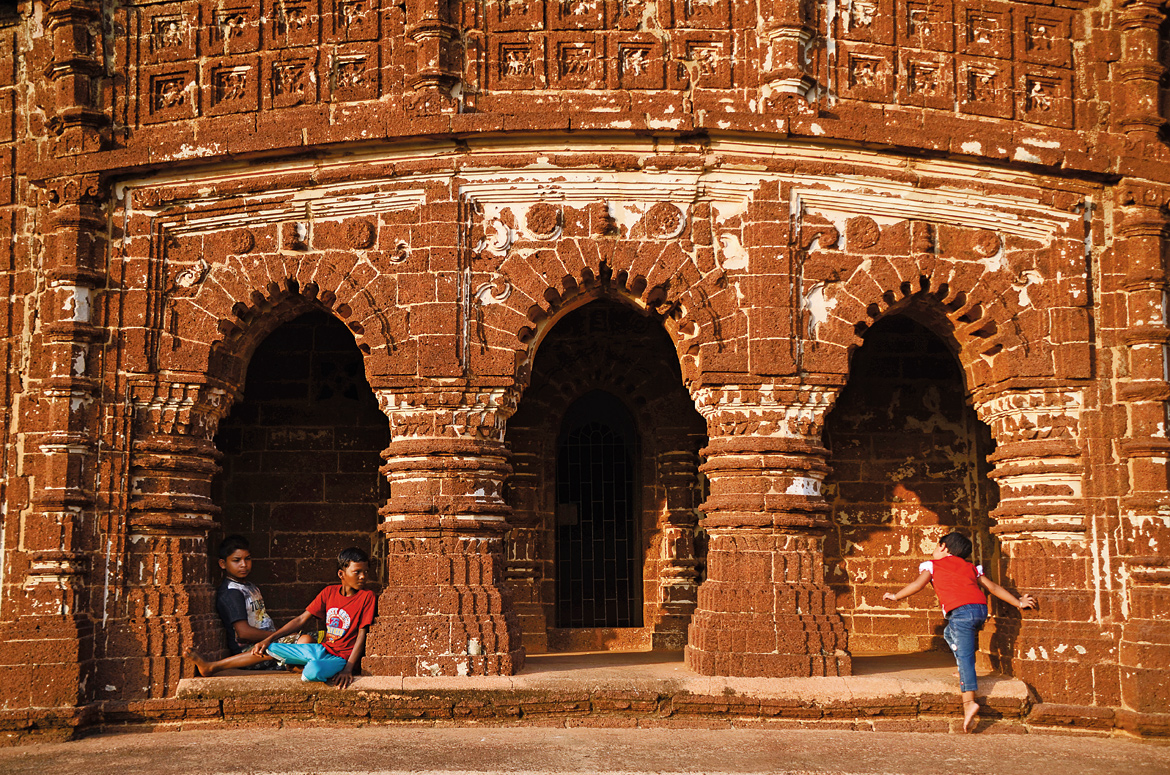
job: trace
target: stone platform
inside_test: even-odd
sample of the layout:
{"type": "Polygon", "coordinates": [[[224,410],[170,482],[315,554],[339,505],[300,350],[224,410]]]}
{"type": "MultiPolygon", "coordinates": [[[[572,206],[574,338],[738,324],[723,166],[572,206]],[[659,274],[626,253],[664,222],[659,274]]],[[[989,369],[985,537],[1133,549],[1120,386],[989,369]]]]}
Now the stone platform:
{"type": "MultiPolygon", "coordinates": [[[[296,674],[234,671],[213,678],[182,679],[175,699],[105,704],[103,728],[148,726],[190,729],[203,726],[255,724],[275,725],[420,723],[433,725],[502,724],[621,727],[804,727],[865,730],[953,732],[962,729],[953,659],[944,653],[854,658],[855,676],[822,678],[728,678],[699,676],[684,667],[681,652],[611,652],[532,655],[519,675],[507,677],[358,677],[347,691],[303,682],[296,674]]],[[[982,729],[1026,731],[1036,707],[1024,682],[1002,676],[981,674],[982,729]]]]}

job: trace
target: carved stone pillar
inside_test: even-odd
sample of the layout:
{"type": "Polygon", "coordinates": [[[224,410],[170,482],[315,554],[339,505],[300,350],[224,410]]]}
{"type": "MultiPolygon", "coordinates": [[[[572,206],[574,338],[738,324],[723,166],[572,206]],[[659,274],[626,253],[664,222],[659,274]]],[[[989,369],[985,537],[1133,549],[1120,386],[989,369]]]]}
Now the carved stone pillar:
{"type": "MultiPolygon", "coordinates": [[[[695,555],[695,532],[698,522],[696,478],[698,471],[698,458],[694,451],[684,448],[665,451],[658,455],[658,474],[664,497],[664,510],[659,516],[658,535],[652,544],[659,547],[658,557],[649,563],[651,574],[657,580],[655,605],[651,623],[653,649],[681,650],[685,645],[687,629],[697,603],[698,561],[695,555]]],[[[683,446],[686,440],[681,440],[673,446],[683,446]]]]}
{"type": "Polygon", "coordinates": [[[104,283],[105,227],[102,193],[96,178],[67,178],[51,181],[42,192],[38,217],[43,240],[39,247],[40,278],[27,303],[35,305],[35,327],[30,331],[28,371],[23,372],[24,390],[14,411],[21,447],[8,505],[17,513],[16,552],[5,560],[8,569],[24,581],[10,582],[2,638],[9,648],[0,649],[0,664],[5,670],[4,703],[17,707],[67,707],[85,704],[92,696],[93,642],[88,557],[97,545],[94,497],[98,430],[98,369],[91,351],[104,332],[95,321],[94,291],[104,283]],[[40,654],[34,664],[22,654],[40,654]]]}
{"type": "Polygon", "coordinates": [[[1165,18],[1164,0],[1119,0],[1118,25],[1121,31],[1122,57],[1117,67],[1123,92],[1118,113],[1120,126],[1129,140],[1137,144],[1149,144],[1152,148],[1158,141],[1158,133],[1166,122],[1159,109],[1159,93],[1160,83],[1165,74],[1165,68],[1159,58],[1159,29],[1165,18]]]}
{"type": "Polygon", "coordinates": [[[531,433],[516,433],[512,440],[511,458],[513,470],[508,485],[513,512],[509,518],[511,526],[506,539],[506,570],[507,588],[516,611],[526,653],[542,653],[548,651],[548,632],[549,614],[544,601],[551,598],[552,592],[542,590],[547,584],[550,560],[540,548],[548,537],[548,530],[541,523],[540,501],[545,462],[531,433]]]}
{"type": "Polygon", "coordinates": [[[102,26],[102,3],[98,0],[54,0],[48,4],[44,24],[51,41],[52,59],[45,73],[54,88],[55,110],[50,112],[48,127],[56,136],[54,151],[59,157],[99,151],[109,138],[111,122],[109,117],[100,107],[98,82],[104,72],[101,32],[102,26]]]}
{"type": "Polygon", "coordinates": [[[447,0],[413,0],[406,5],[408,15],[406,33],[416,46],[416,70],[409,82],[412,93],[409,105],[422,115],[456,112],[460,102],[456,97],[461,71],[459,8],[447,0]]]}
{"type": "Polygon", "coordinates": [[[387,541],[387,565],[384,590],[379,600],[379,617],[369,632],[364,670],[380,675],[509,675],[524,664],[519,626],[510,600],[504,592],[503,539],[510,509],[502,497],[503,484],[511,469],[503,442],[504,419],[514,411],[514,400],[503,390],[466,391],[437,388],[413,391],[377,390],[381,407],[390,419],[392,442],[384,453],[386,464],[381,469],[390,483],[390,499],[380,512],[387,541]]]}
{"type": "Polygon", "coordinates": [[[1094,704],[1094,687],[1116,686],[1116,661],[1108,653],[1112,645],[1102,634],[1105,613],[1099,589],[1103,561],[1092,523],[1087,520],[1083,486],[1085,467],[1081,447],[1081,415],[1085,398],[1080,388],[1039,387],[1009,389],[977,399],[977,413],[991,428],[998,447],[988,460],[995,465],[990,477],[999,484],[1000,505],[989,514],[995,523],[990,532],[1000,539],[1003,561],[999,583],[1012,590],[1037,596],[1041,607],[1022,618],[1016,609],[992,601],[993,621],[988,633],[992,664],[1027,681],[1046,702],[1094,704]],[[1113,679],[1108,678],[1108,662],[1113,662],[1113,679]],[[1059,643],[1068,647],[1057,652],[1059,643]]]}
{"type": "Polygon", "coordinates": [[[133,386],[132,398],[134,411],[125,549],[124,591],[120,617],[108,626],[107,650],[99,664],[99,685],[116,687],[116,696],[123,699],[170,696],[181,677],[192,674],[182,655],[189,646],[209,655],[223,650],[223,632],[214,608],[214,591],[208,575],[208,531],[218,526],[215,520],[219,510],[210,497],[212,479],[217,472],[219,453],[211,438],[229,403],[225,391],[210,384],[146,380],[133,386]]]}
{"type": "Polygon", "coordinates": [[[811,4],[800,0],[761,0],[759,7],[760,22],[758,26],[763,65],[759,74],[761,99],[760,103],[765,109],[804,113],[816,113],[815,107],[809,103],[808,98],[816,83],[809,67],[809,47],[815,35],[811,4]]]}
{"type": "Polygon", "coordinates": [[[823,535],[828,507],[821,494],[821,483],[829,469],[825,462],[828,452],[820,443],[822,420],[836,393],[831,389],[769,385],[700,389],[695,403],[708,422],[710,443],[702,452],[707,461],[700,467],[709,480],[710,495],[700,509],[706,514],[701,523],[708,533],[707,578],[700,587],[686,651],[686,664],[700,674],[738,676],[816,676],[849,674],[851,666],[844,623],[836,611],[835,595],[824,582],[823,535]]]}
{"type": "Polygon", "coordinates": [[[1170,284],[1168,280],[1168,247],[1170,243],[1170,187],[1129,181],[1119,188],[1118,204],[1121,218],[1116,228],[1115,252],[1124,271],[1124,303],[1127,314],[1124,344],[1128,355],[1126,378],[1119,381],[1117,396],[1126,409],[1126,427],[1118,448],[1128,470],[1128,492],[1122,494],[1120,514],[1121,529],[1117,539],[1121,581],[1124,585],[1120,613],[1124,619],[1118,657],[1121,667],[1121,704],[1131,712],[1124,721],[1134,732],[1152,724],[1164,729],[1170,725],[1170,624],[1164,616],[1170,601],[1170,501],[1170,386],[1166,377],[1170,362],[1170,284]]]}

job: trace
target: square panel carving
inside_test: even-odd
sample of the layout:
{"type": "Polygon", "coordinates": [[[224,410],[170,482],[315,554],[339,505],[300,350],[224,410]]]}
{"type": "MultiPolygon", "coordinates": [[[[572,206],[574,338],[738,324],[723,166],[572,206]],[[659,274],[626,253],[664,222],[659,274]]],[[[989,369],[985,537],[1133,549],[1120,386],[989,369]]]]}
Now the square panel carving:
{"type": "Polygon", "coordinates": [[[670,88],[685,89],[692,83],[699,88],[732,88],[732,38],[730,33],[708,32],[678,33],[672,37],[672,61],[670,65],[670,88]]]}
{"type": "Polygon", "coordinates": [[[886,47],[863,44],[844,44],[843,49],[838,59],[838,92],[843,98],[871,101],[891,101],[894,89],[894,63],[892,50],[886,47]]]}
{"type": "Polygon", "coordinates": [[[258,0],[221,0],[221,2],[206,2],[203,13],[203,21],[207,44],[207,55],[246,53],[259,49],[260,33],[260,17],[258,0]]]}
{"type": "Polygon", "coordinates": [[[961,56],[957,58],[957,87],[960,112],[1009,119],[1013,117],[1013,85],[1011,65],[1006,61],[961,56]]]}
{"type": "Polygon", "coordinates": [[[322,0],[329,8],[330,23],[328,39],[332,41],[370,41],[379,39],[379,18],[381,7],[380,0],[322,0]]]}
{"type": "Polygon", "coordinates": [[[319,0],[267,0],[266,13],[268,28],[268,47],[280,48],[317,45],[320,41],[321,23],[319,0]]]}
{"type": "Polygon", "coordinates": [[[665,79],[665,52],[663,44],[659,38],[644,34],[611,39],[608,44],[609,58],[609,82],[611,88],[628,89],[660,89],[664,87],[665,79]]]}
{"type": "Polygon", "coordinates": [[[599,30],[606,28],[607,6],[606,0],[548,0],[549,20],[550,28],[556,30],[599,30]]]}
{"type": "Polygon", "coordinates": [[[491,88],[507,90],[511,89],[518,90],[533,89],[545,82],[543,47],[543,40],[539,37],[531,38],[526,34],[492,36],[490,41],[488,81],[491,88]]]}
{"type": "Polygon", "coordinates": [[[897,39],[899,46],[910,47],[934,51],[954,51],[954,31],[953,8],[949,0],[899,0],[898,9],[898,28],[897,39]]]}
{"type": "Polygon", "coordinates": [[[1071,15],[1062,9],[1022,7],[1014,10],[1016,50],[1021,59],[1028,62],[1063,67],[1071,67],[1071,15]]]}
{"type": "Polygon", "coordinates": [[[336,102],[347,102],[379,99],[380,93],[380,50],[377,44],[369,43],[336,47],[330,58],[329,69],[329,100],[336,102]]]}
{"type": "Polygon", "coordinates": [[[671,0],[672,20],[674,28],[687,29],[729,29],[731,25],[732,4],[730,0],[671,0]]]}
{"type": "Polygon", "coordinates": [[[954,106],[954,69],[951,57],[941,53],[903,51],[899,70],[898,103],[920,107],[952,110],[954,106]]]}
{"type": "Polygon", "coordinates": [[[255,57],[213,61],[205,66],[202,82],[205,91],[204,100],[204,115],[219,115],[255,111],[259,106],[259,79],[258,62],[255,57]]]}
{"type": "MultiPolygon", "coordinates": [[[[607,15],[610,27],[622,30],[635,30],[639,28],[647,12],[647,0],[608,0],[607,6],[608,10],[607,15]]],[[[669,16],[669,11],[662,8],[662,4],[659,2],[660,18],[669,16]]],[[[669,19],[662,25],[669,27],[669,19]]]]}
{"type": "Polygon", "coordinates": [[[1022,121],[1071,128],[1073,121],[1071,73],[1062,69],[1033,66],[1029,67],[1020,67],[1017,87],[1018,115],[1022,121]]]}
{"type": "Polygon", "coordinates": [[[1008,6],[996,3],[986,3],[975,0],[958,5],[959,51],[969,55],[1000,58],[1010,58],[1012,54],[1012,20],[1008,6]]]}
{"type": "Polygon", "coordinates": [[[265,58],[263,68],[263,102],[266,107],[277,108],[293,107],[304,104],[312,104],[318,101],[318,78],[317,74],[318,52],[316,48],[301,48],[268,53],[265,58]]]}
{"type": "Polygon", "coordinates": [[[547,43],[550,58],[549,67],[549,85],[558,88],[584,88],[593,89],[604,88],[605,80],[604,67],[605,63],[604,38],[590,33],[564,33],[550,36],[547,43]]]}
{"type": "Polygon", "coordinates": [[[544,12],[545,0],[485,0],[485,13],[488,29],[492,31],[532,31],[544,29],[544,12]]]}
{"type": "Polygon", "coordinates": [[[193,59],[197,56],[197,41],[200,22],[200,9],[197,2],[181,3],[143,8],[142,24],[143,44],[140,49],[144,62],[174,62],[193,59]]]}
{"type": "Polygon", "coordinates": [[[143,67],[139,75],[139,120],[143,123],[149,123],[189,119],[198,115],[198,94],[196,64],[174,64],[143,67]]]}
{"type": "Polygon", "coordinates": [[[845,0],[843,5],[839,6],[838,21],[839,36],[846,40],[885,44],[892,44],[894,40],[894,0],[845,0]]]}

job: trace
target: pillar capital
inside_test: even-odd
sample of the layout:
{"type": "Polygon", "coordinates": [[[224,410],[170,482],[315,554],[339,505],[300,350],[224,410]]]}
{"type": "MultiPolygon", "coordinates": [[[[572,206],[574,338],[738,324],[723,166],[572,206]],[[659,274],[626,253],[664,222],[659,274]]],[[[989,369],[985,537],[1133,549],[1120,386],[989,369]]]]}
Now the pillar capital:
{"type": "Polygon", "coordinates": [[[721,527],[766,526],[797,528],[822,527],[828,509],[821,494],[822,481],[830,469],[825,463],[828,452],[821,443],[821,433],[825,414],[836,399],[836,388],[766,385],[745,387],[735,386],[699,390],[695,403],[708,422],[709,444],[702,452],[707,461],[700,467],[710,482],[710,495],[701,508],[705,513],[704,525],[708,530],[721,527]]]}
{"type": "Polygon", "coordinates": [[[1005,540],[1044,538],[1051,540],[1082,540],[1085,527],[1085,508],[1082,489],[1081,417],[1085,403],[1084,391],[1078,387],[1047,386],[1026,388],[1009,388],[982,398],[976,405],[977,414],[991,429],[997,445],[996,450],[988,459],[996,466],[990,475],[1000,486],[1000,505],[990,514],[997,523],[990,531],[1005,540]]]}

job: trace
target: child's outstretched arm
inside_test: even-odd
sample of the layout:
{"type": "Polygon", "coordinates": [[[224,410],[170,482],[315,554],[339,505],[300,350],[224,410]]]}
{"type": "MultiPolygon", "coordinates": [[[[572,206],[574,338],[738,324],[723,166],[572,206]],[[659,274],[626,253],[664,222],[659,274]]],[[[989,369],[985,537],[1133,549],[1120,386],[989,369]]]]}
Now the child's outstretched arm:
{"type": "Polygon", "coordinates": [[[268,646],[279,638],[294,632],[299,632],[311,617],[311,614],[306,610],[279,629],[272,633],[267,633],[265,637],[253,646],[251,653],[258,656],[265,656],[268,646]]]}
{"type": "Polygon", "coordinates": [[[1033,597],[1027,594],[1017,597],[993,581],[984,576],[980,576],[978,580],[981,585],[992,595],[1021,609],[1035,607],[1035,601],[1033,597]]]}
{"type": "Polygon", "coordinates": [[[232,624],[237,640],[241,642],[252,643],[258,642],[270,635],[272,631],[268,630],[261,630],[252,626],[245,620],[238,620],[232,624]]]}
{"type": "Polygon", "coordinates": [[[346,688],[353,681],[353,673],[364,652],[364,646],[368,627],[361,627],[355,640],[353,649],[344,668],[328,682],[340,689],[346,688]]]}
{"type": "Polygon", "coordinates": [[[886,593],[882,596],[884,600],[896,601],[913,595],[925,588],[930,581],[932,574],[930,571],[922,571],[919,577],[896,593],[886,593]]]}

